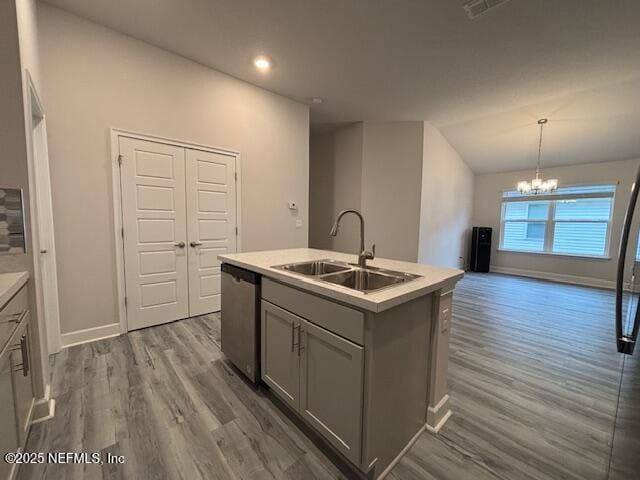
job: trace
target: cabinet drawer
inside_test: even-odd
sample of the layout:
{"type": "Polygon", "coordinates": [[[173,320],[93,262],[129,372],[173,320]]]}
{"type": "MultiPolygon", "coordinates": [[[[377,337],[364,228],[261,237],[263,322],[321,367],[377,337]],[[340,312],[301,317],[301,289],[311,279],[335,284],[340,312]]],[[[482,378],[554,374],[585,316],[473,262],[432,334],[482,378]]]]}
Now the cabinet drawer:
{"type": "Polygon", "coordinates": [[[27,291],[26,286],[23,286],[0,311],[0,350],[2,350],[12,335],[18,325],[21,318],[27,310],[28,306],[27,291]]]}
{"type": "Polygon", "coordinates": [[[265,278],[263,278],[262,289],[262,298],[314,323],[359,345],[364,345],[364,313],[319,297],[265,278]]]}

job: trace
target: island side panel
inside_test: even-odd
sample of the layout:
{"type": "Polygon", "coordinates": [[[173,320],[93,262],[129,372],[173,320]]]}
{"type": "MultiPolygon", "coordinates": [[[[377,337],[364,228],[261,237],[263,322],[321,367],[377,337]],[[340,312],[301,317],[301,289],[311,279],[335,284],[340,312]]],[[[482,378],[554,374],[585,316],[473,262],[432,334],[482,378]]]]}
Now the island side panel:
{"type": "Polygon", "coordinates": [[[367,313],[365,328],[365,391],[362,469],[375,479],[380,475],[416,435],[424,429],[426,412],[425,400],[428,394],[428,369],[430,358],[428,349],[430,344],[432,308],[432,293],[377,314],[367,313]]]}
{"type": "Polygon", "coordinates": [[[432,307],[433,317],[431,337],[430,358],[428,376],[429,388],[426,425],[427,430],[433,433],[437,433],[451,416],[451,412],[448,391],[448,363],[452,308],[453,291],[454,285],[450,285],[434,294],[434,301],[432,307]]]}

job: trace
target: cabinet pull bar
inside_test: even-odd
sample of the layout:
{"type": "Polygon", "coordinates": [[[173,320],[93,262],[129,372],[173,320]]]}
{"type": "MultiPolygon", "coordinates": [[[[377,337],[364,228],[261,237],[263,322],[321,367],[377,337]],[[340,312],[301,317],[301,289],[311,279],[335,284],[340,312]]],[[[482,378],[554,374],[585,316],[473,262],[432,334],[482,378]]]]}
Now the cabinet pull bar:
{"type": "Polygon", "coordinates": [[[298,357],[302,356],[301,355],[301,350],[302,350],[305,348],[302,346],[303,338],[302,336],[305,332],[300,329],[299,328],[298,339],[298,357]]]}
{"type": "Polygon", "coordinates": [[[28,376],[30,367],[29,362],[29,357],[27,343],[27,336],[23,335],[20,342],[22,357],[22,364],[23,376],[28,376]]]}
{"type": "Polygon", "coordinates": [[[1,322],[0,323],[19,323],[19,321],[24,312],[20,312],[7,316],[6,319],[1,322]]]}
{"type": "Polygon", "coordinates": [[[300,337],[300,325],[295,325],[293,328],[292,332],[295,332],[296,328],[298,331],[298,340],[299,341],[295,342],[295,335],[292,335],[292,342],[293,340],[292,349],[292,354],[294,351],[294,347],[297,346],[298,348],[298,353],[299,355],[300,337]]]}

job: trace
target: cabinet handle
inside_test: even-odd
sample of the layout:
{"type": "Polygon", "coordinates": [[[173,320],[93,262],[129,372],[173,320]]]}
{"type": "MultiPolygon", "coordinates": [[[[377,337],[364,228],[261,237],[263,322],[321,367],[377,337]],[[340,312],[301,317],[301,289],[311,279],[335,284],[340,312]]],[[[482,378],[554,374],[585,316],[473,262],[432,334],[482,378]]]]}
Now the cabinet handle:
{"type": "Polygon", "coordinates": [[[23,313],[24,312],[20,312],[7,316],[5,321],[4,319],[2,323],[19,323],[19,319],[20,319],[23,313]]]}
{"type": "Polygon", "coordinates": [[[298,349],[298,357],[302,356],[301,355],[301,351],[305,348],[302,346],[303,340],[303,333],[306,333],[300,329],[299,328],[298,339],[298,345],[297,343],[298,349]]]}
{"type": "Polygon", "coordinates": [[[27,342],[27,335],[22,335],[20,343],[21,352],[22,356],[22,366],[23,376],[28,376],[30,367],[29,362],[29,356],[27,342]]]}
{"type": "Polygon", "coordinates": [[[190,241],[190,246],[194,248],[198,246],[201,246],[203,243],[199,241],[192,241],[191,243],[190,241]]]}
{"type": "Polygon", "coordinates": [[[298,329],[298,333],[300,330],[300,325],[294,325],[292,329],[292,348],[291,352],[293,353],[294,351],[294,347],[297,346],[299,351],[300,338],[300,334],[299,332],[298,335],[298,342],[295,342],[295,333],[296,329],[298,329]]]}
{"type": "Polygon", "coordinates": [[[291,353],[295,352],[294,351],[294,339],[295,325],[292,321],[291,326],[291,353]]]}

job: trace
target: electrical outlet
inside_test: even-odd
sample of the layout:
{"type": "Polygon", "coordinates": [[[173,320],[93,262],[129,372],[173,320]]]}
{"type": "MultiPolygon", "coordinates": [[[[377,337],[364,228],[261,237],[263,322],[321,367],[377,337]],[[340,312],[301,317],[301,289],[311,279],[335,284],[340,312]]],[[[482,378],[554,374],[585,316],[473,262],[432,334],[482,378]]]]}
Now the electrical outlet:
{"type": "Polygon", "coordinates": [[[296,219],[295,225],[297,229],[298,229],[302,228],[302,224],[303,224],[301,219],[296,219]]]}

